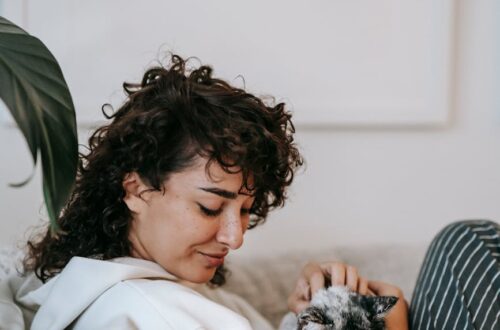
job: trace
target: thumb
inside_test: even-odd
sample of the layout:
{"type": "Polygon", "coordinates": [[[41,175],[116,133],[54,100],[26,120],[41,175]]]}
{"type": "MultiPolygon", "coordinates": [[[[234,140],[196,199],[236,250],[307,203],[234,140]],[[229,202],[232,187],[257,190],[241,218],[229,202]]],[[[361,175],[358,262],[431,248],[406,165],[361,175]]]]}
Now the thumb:
{"type": "Polygon", "coordinates": [[[376,295],[381,296],[395,296],[399,297],[402,294],[399,288],[395,286],[379,281],[368,281],[368,288],[373,291],[376,295]]]}
{"type": "Polygon", "coordinates": [[[308,307],[309,303],[304,301],[303,301],[296,303],[296,307],[294,311],[297,315],[298,314],[304,310],[308,307]]]}
{"type": "Polygon", "coordinates": [[[309,302],[305,300],[301,299],[299,299],[296,297],[290,297],[288,301],[288,306],[289,310],[295,313],[295,314],[299,314],[301,312],[309,306],[309,302]]]}
{"type": "Polygon", "coordinates": [[[373,281],[369,280],[368,283],[368,288],[372,291],[377,295],[384,295],[387,288],[387,284],[383,282],[377,281],[373,281]]]}

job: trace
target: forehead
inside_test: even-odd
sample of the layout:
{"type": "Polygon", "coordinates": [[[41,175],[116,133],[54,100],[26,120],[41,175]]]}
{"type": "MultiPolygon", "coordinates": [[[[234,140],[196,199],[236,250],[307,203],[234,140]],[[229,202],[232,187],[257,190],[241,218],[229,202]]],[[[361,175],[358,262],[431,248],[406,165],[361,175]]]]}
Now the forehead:
{"type": "MultiPolygon", "coordinates": [[[[243,193],[249,193],[245,188],[241,188],[243,184],[243,177],[242,173],[238,167],[229,168],[230,171],[235,173],[229,173],[216,161],[208,162],[207,158],[197,157],[191,166],[179,172],[172,174],[167,182],[176,183],[176,187],[180,184],[186,186],[195,187],[218,186],[233,191],[239,191],[243,193]]],[[[248,184],[250,185],[254,182],[251,174],[248,179],[248,184]]]]}

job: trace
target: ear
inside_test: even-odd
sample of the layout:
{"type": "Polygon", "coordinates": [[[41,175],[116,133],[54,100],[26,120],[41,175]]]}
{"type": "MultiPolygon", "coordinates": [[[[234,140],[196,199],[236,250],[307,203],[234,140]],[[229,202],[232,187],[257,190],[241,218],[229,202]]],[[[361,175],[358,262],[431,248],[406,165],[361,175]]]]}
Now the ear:
{"type": "Polygon", "coordinates": [[[122,182],[122,185],[125,192],[125,196],[123,200],[131,212],[135,213],[139,213],[145,205],[146,201],[141,197],[141,193],[149,188],[142,180],[137,172],[132,172],[126,174],[122,182]]]}
{"type": "Polygon", "coordinates": [[[383,317],[397,302],[399,298],[392,296],[362,296],[362,302],[363,306],[368,310],[373,317],[383,317]]]}
{"type": "Polygon", "coordinates": [[[325,311],[318,307],[314,306],[310,306],[300,313],[297,317],[297,330],[316,329],[324,329],[324,325],[328,323],[328,320],[325,314],[325,311]]]}

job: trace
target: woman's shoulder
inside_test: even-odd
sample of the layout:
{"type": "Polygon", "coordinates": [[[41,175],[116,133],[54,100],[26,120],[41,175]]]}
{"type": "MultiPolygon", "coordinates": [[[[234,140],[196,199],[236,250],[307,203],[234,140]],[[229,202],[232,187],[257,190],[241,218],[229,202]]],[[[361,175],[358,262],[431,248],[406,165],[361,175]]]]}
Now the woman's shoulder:
{"type": "Polygon", "coordinates": [[[246,319],[231,310],[208,299],[191,288],[174,282],[161,279],[130,279],[116,284],[98,297],[80,317],[76,323],[74,329],[85,328],[106,328],[119,322],[127,322],[137,328],[159,328],[176,329],[180,328],[187,329],[250,329],[250,325],[246,319]]]}
{"type": "Polygon", "coordinates": [[[249,320],[252,328],[266,330],[273,329],[272,325],[252,306],[244,299],[240,296],[228,291],[223,288],[210,288],[206,285],[195,289],[209,299],[223,305],[249,320]]]}

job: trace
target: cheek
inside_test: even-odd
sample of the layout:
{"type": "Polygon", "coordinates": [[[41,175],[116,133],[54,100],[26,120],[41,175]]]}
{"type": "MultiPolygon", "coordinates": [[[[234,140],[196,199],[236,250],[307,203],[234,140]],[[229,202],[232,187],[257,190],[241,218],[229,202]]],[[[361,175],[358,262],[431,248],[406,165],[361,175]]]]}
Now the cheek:
{"type": "Polygon", "coordinates": [[[205,218],[195,207],[183,206],[179,203],[173,207],[158,207],[150,209],[149,220],[150,225],[147,229],[148,235],[157,248],[164,248],[171,251],[175,250],[182,254],[181,250],[188,249],[193,246],[203,244],[215,239],[218,229],[217,219],[205,218]]]}
{"type": "Polygon", "coordinates": [[[206,243],[216,239],[217,234],[219,226],[216,219],[205,219],[200,216],[194,216],[189,219],[187,219],[181,231],[185,236],[187,241],[189,241],[191,245],[206,243]]]}

